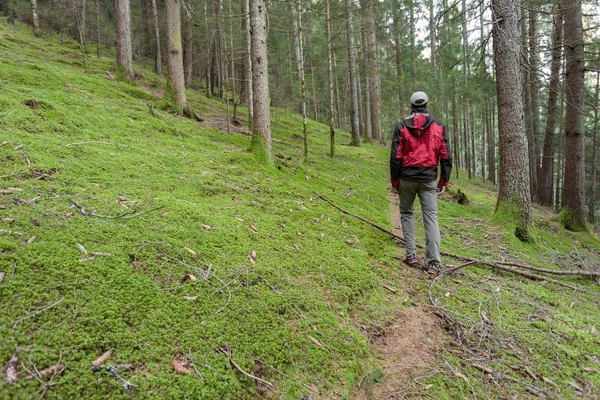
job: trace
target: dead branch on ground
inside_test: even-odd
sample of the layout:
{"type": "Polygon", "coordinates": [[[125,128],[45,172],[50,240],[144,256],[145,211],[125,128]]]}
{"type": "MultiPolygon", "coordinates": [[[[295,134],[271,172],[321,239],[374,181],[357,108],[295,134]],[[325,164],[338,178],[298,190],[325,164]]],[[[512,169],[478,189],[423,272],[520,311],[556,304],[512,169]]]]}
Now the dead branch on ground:
{"type": "MultiPolygon", "coordinates": [[[[526,277],[530,279],[544,281],[572,289],[578,291],[583,291],[583,289],[566,283],[561,281],[520,270],[523,269],[552,274],[567,276],[579,276],[600,277],[600,271],[582,271],[578,270],[564,271],[558,271],[540,268],[520,263],[506,262],[497,262],[480,260],[451,253],[442,251],[441,254],[446,256],[465,261],[466,263],[458,267],[443,271],[443,274],[451,273],[458,269],[471,265],[482,265],[489,266],[526,277]]],[[[338,206],[330,200],[315,191],[317,196],[329,204],[343,213],[358,219],[391,236],[402,245],[406,245],[404,239],[393,232],[365,218],[352,213],[338,206]]],[[[423,244],[417,244],[417,247],[424,248],[423,244]]]]}

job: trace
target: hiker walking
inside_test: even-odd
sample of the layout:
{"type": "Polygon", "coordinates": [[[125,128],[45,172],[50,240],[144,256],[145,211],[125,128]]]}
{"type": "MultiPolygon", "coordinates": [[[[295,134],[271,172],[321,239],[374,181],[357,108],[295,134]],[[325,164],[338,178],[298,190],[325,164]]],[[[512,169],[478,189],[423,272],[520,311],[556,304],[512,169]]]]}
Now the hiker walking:
{"type": "Polygon", "coordinates": [[[414,201],[417,194],[421,203],[426,239],[426,270],[432,278],[439,274],[441,265],[440,248],[441,237],[438,222],[438,195],[444,192],[450,178],[452,166],[448,136],[442,123],[427,112],[428,96],[423,92],[414,92],[410,98],[411,115],[398,123],[394,129],[390,160],[391,187],[394,193],[399,193],[400,203],[401,222],[406,248],[406,255],[402,261],[413,267],[419,264],[416,249],[414,221],[414,201]],[[438,166],[440,164],[440,180],[436,182],[438,166]]]}

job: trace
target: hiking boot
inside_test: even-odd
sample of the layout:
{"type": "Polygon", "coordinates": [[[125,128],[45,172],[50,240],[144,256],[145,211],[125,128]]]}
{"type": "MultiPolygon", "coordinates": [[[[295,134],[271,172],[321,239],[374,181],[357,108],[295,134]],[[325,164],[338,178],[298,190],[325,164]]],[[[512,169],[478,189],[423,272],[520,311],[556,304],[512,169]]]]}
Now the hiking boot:
{"type": "Polygon", "coordinates": [[[430,264],[432,265],[427,265],[426,270],[430,278],[434,278],[438,276],[440,273],[440,266],[435,264],[430,264]]]}
{"type": "Polygon", "coordinates": [[[419,261],[418,257],[414,254],[410,255],[406,255],[403,259],[402,261],[411,267],[415,267],[419,265],[419,261]]]}

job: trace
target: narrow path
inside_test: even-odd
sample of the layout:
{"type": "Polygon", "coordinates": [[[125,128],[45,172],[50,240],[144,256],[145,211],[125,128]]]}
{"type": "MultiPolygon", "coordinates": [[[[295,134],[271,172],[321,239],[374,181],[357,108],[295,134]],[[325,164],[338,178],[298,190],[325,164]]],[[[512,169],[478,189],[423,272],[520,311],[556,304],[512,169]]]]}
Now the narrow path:
{"type": "MultiPolygon", "coordinates": [[[[407,266],[398,261],[402,279],[399,296],[411,305],[406,308],[399,310],[395,320],[378,335],[372,338],[372,342],[375,347],[378,359],[382,362],[379,368],[385,373],[384,381],[364,390],[362,399],[389,399],[404,398],[407,394],[407,387],[412,388],[408,390],[418,397],[414,390],[415,383],[414,378],[425,375],[427,370],[435,363],[435,354],[440,345],[444,340],[444,332],[436,318],[428,311],[424,281],[427,277],[424,272],[407,266]]],[[[396,234],[402,236],[398,196],[390,192],[389,196],[393,227],[396,234]]],[[[398,247],[398,259],[400,260],[404,254],[405,249],[398,247]]]]}

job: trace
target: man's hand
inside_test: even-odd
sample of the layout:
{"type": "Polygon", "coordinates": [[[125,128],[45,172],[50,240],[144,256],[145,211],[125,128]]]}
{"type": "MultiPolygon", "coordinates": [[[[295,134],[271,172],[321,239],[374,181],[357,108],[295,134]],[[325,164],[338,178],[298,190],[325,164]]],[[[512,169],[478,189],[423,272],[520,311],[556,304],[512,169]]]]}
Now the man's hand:
{"type": "Polygon", "coordinates": [[[446,190],[446,186],[444,185],[438,185],[438,196],[442,195],[445,191],[446,190]]]}
{"type": "Polygon", "coordinates": [[[399,180],[392,180],[390,181],[391,185],[392,193],[399,194],[399,180]]]}

